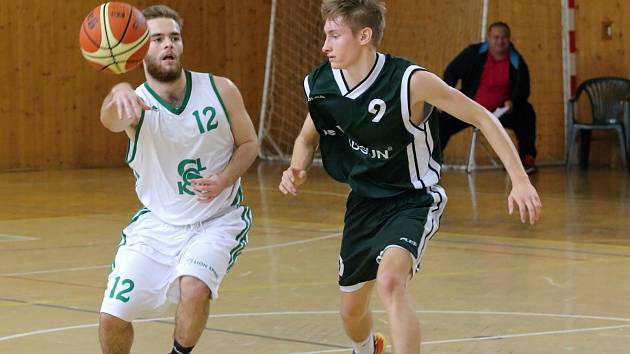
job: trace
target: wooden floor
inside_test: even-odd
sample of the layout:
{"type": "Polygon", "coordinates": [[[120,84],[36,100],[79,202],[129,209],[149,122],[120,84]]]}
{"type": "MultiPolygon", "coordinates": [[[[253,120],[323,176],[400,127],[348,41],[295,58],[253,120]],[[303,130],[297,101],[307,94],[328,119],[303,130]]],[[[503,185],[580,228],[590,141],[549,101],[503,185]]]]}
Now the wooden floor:
{"type": "MultiPolygon", "coordinates": [[[[546,168],[533,178],[544,203],[542,222],[534,226],[520,224],[516,216],[507,216],[505,199],[509,184],[503,171],[480,172],[470,177],[460,172],[446,172],[442,181],[450,197],[440,231],[429,245],[420,275],[414,278],[410,288],[423,329],[423,353],[630,353],[630,175],[607,168],[567,172],[562,168],[546,168]]],[[[0,353],[98,353],[97,314],[120,231],[139,206],[133,191],[133,177],[128,169],[4,173],[0,176],[0,353]]],[[[255,217],[248,247],[222,285],[221,298],[212,306],[207,328],[195,352],[228,354],[351,353],[338,316],[337,258],[347,188],[328,179],[320,169],[314,169],[308,184],[297,198],[283,197],[276,188],[283,165],[259,163],[244,178],[246,202],[251,206],[255,217]]],[[[134,353],[166,353],[171,346],[173,310],[158,318],[137,321],[134,353]]],[[[378,301],[374,301],[376,329],[387,332],[387,320],[378,301]]]]}

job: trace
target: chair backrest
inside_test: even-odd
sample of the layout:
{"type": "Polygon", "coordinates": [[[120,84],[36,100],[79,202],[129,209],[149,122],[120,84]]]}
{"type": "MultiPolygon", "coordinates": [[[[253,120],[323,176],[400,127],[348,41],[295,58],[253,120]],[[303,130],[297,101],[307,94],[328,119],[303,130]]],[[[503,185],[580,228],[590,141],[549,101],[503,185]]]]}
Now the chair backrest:
{"type": "Polygon", "coordinates": [[[621,122],[623,118],[624,103],[630,98],[630,80],[617,77],[600,77],[587,80],[578,86],[575,97],[576,101],[584,90],[587,93],[591,104],[593,124],[609,124],[621,122]]]}

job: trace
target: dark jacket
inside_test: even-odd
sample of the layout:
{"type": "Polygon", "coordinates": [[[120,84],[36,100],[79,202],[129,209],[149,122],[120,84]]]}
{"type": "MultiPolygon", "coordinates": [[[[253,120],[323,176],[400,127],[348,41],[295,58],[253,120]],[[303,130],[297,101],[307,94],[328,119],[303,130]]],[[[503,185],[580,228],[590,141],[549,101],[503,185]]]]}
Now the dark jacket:
{"type": "MultiPolygon", "coordinates": [[[[479,86],[481,77],[489,49],[489,44],[485,42],[474,44],[469,46],[460,53],[447,67],[444,74],[444,81],[450,86],[455,87],[458,81],[462,80],[461,91],[467,96],[473,99],[479,86]]],[[[513,102],[514,110],[519,109],[522,104],[527,101],[530,93],[530,80],[528,68],[523,58],[511,43],[509,52],[510,64],[509,72],[510,86],[510,97],[513,102]]]]}

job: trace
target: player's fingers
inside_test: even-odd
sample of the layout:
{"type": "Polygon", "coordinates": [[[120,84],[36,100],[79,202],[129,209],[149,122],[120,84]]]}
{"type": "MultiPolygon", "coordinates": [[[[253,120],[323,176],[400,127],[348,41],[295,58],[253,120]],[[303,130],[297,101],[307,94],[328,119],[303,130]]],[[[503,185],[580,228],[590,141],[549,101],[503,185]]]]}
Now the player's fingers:
{"type": "Polygon", "coordinates": [[[132,99],[130,103],[132,104],[133,108],[134,117],[138,117],[138,118],[142,115],[142,111],[147,110],[146,108],[146,104],[136,95],[135,95],[134,99],[132,99]]]}
{"type": "Polygon", "coordinates": [[[293,183],[295,182],[295,172],[292,168],[288,168],[283,174],[283,178],[284,177],[293,183]]]}
{"type": "Polygon", "coordinates": [[[541,211],[541,204],[538,198],[536,197],[531,199],[529,204],[528,206],[530,209],[530,223],[533,223],[532,224],[536,222],[540,219],[541,211]]]}
{"type": "Polygon", "coordinates": [[[293,171],[289,169],[288,169],[284,171],[282,176],[282,180],[286,187],[287,183],[293,184],[295,180],[294,176],[293,175],[293,171]]]}
{"type": "Polygon", "coordinates": [[[126,100],[125,103],[125,118],[130,119],[134,119],[135,117],[139,117],[139,112],[140,110],[134,100],[126,100]]]}
{"type": "Polygon", "coordinates": [[[535,195],[534,200],[535,204],[539,210],[542,209],[542,203],[538,195],[535,195]]]}
{"type": "Polygon", "coordinates": [[[508,212],[510,216],[513,212],[514,208],[514,201],[512,196],[510,195],[508,198],[508,212]]]}
{"type": "Polygon", "coordinates": [[[125,112],[125,108],[123,102],[117,100],[113,102],[115,102],[118,116],[118,118],[122,120],[126,116],[125,112]]]}
{"type": "Polygon", "coordinates": [[[542,211],[542,203],[540,202],[540,198],[537,197],[539,196],[534,196],[534,198],[532,198],[532,205],[534,209],[536,220],[534,221],[536,221],[540,220],[540,216],[542,211]]]}
{"type": "Polygon", "coordinates": [[[292,194],[292,195],[296,195],[296,191],[295,186],[292,182],[287,179],[284,179],[281,184],[286,192],[292,194]]]}
{"type": "Polygon", "coordinates": [[[151,107],[146,104],[141,98],[137,96],[137,101],[140,106],[143,110],[151,110],[151,107]]]}
{"type": "Polygon", "coordinates": [[[196,186],[200,186],[205,185],[207,184],[205,179],[203,178],[196,178],[191,180],[191,185],[196,186]]]}
{"type": "Polygon", "coordinates": [[[520,199],[516,200],[519,210],[520,217],[521,223],[525,223],[527,218],[527,207],[525,203],[521,200],[520,199]]]}

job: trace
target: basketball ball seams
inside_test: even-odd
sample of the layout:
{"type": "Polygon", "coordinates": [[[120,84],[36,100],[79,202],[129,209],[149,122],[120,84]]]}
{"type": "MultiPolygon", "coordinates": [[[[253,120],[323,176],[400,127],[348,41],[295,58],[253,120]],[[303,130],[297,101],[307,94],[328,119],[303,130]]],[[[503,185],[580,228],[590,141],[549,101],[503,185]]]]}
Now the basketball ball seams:
{"type": "Polygon", "coordinates": [[[129,15],[124,29],[118,40],[118,41],[115,45],[111,47],[112,49],[115,48],[122,43],[125,36],[129,27],[131,20],[133,16],[133,8],[131,5],[127,4],[126,5],[128,6],[129,10],[129,15]]]}
{"type": "MultiPolygon", "coordinates": [[[[115,64],[113,62],[106,65],[104,65],[100,68],[98,70],[99,72],[103,72],[108,70],[114,73],[122,73],[117,71],[111,68],[111,66],[115,64]]],[[[121,61],[117,63],[123,65],[125,66],[129,64],[134,64],[139,62],[142,60],[130,60],[128,61],[121,61]]]]}
{"type": "Polygon", "coordinates": [[[143,14],[132,5],[122,2],[107,2],[96,7],[87,15],[81,25],[79,33],[79,43],[82,55],[87,61],[99,71],[108,73],[121,74],[136,68],[143,60],[150,45],[149,40],[150,32],[143,14]]]}
{"type": "MultiPolygon", "coordinates": [[[[100,56],[92,54],[88,52],[85,53],[86,58],[95,59],[104,59],[109,57],[120,56],[136,49],[140,46],[145,44],[147,43],[143,40],[148,37],[149,33],[150,32],[146,31],[144,36],[140,39],[139,39],[137,43],[125,50],[118,53],[114,54],[112,50],[113,48],[110,49],[110,55],[102,55],[100,56]]],[[[107,48],[101,48],[104,49],[109,49],[107,48]]]]}
{"type": "Polygon", "coordinates": [[[101,44],[96,42],[90,35],[86,28],[86,24],[85,21],[82,25],[82,30],[83,34],[87,40],[88,39],[94,46],[95,47],[101,49],[107,49],[102,47],[101,48],[101,44]]]}
{"type": "Polygon", "coordinates": [[[105,36],[110,54],[111,57],[113,61],[113,64],[115,64],[117,69],[121,71],[120,67],[118,66],[116,58],[111,47],[111,43],[109,39],[109,30],[107,26],[108,24],[108,13],[107,11],[110,4],[111,3],[108,3],[102,6],[102,12],[101,17],[103,20],[103,32],[105,36]]]}

